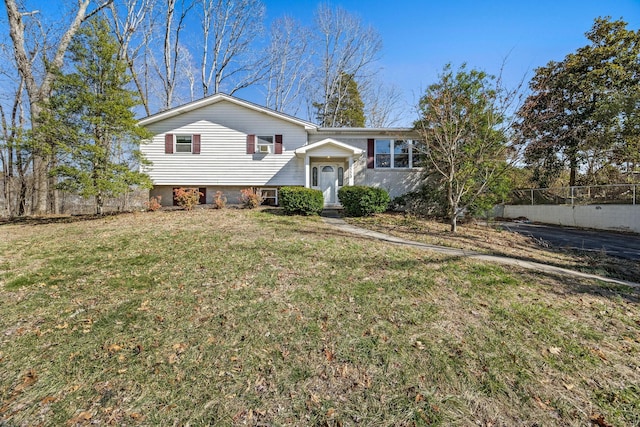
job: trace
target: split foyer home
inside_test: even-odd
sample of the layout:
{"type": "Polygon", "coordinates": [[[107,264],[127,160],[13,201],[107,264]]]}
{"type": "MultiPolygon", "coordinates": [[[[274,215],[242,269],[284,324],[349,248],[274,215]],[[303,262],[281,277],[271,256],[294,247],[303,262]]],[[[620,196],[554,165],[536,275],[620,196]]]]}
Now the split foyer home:
{"type": "Polygon", "coordinates": [[[139,123],[153,133],[154,137],[140,149],[152,165],[142,167],[154,183],[150,196],[161,196],[162,205],[172,205],[174,188],[198,188],[202,194],[201,203],[212,203],[216,192],[222,191],[230,203],[239,202],[240,190],[251,187],[262,193],[266,203],[278,205],[278,189],[283,186],[302,186],[323,191],[326,206],[339,206],[338,191],[344,185],[363,185],[385,188],[392,198],[416,189],[419,184],[421,162],[412,142],[417,136],[410,128],[323,128],[311,123],[219,92],[214,95],[143,118],[139,123]]]}

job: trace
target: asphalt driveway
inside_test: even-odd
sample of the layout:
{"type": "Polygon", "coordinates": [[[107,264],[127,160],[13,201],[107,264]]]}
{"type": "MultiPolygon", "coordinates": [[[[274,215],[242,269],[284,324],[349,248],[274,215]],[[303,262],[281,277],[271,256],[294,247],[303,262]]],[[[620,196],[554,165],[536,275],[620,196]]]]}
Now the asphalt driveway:
{"type": "Polygon", "coordinates": [[[640,260],[640,235],[591,230],[587,230],[565,227],[517,222],[504,222],[500,225],[508,231],[515,232],[538,239],[554,247],[597,252],[604,252],[608,255],[631,260],[640,260]]]}

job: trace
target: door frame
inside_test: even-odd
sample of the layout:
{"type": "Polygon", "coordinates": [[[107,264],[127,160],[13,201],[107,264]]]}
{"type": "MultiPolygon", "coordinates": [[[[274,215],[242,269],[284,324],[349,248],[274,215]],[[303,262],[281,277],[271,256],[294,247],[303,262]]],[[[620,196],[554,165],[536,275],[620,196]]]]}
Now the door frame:
{"type": "Polygon", "coordinates": [[[321,178],[322,170],[325,166],[329,166],[333,167],[334,171],[334,186],[333,202],[327,201],[325,198],[324,203],[325,206],[339,206],[338,191],[341,186],[339,186],[338,173],[338,168],[343,167],[343,177],[344,175],[345,166],[344,162],[336,161],[316,161],[311,163],[310,167],[311,179],[311,188],[318,189],[323,192],[323,199],[324,197],[324,192],[321,186],[321,178]],[[318,173],[317,180],[317,185],[313,185],[313,168],[317,168],[318,173]]]}

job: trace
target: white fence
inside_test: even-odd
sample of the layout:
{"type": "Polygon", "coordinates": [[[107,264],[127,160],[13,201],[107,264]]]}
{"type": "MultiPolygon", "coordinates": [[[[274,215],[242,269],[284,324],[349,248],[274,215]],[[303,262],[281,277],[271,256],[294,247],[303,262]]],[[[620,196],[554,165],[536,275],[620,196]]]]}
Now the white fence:
{"type": "Polygon", "coordinates": [[[640,184],[618,184],[616,185],[588,186],[581,186],[556,188],[516,190],[513,194],[511,202],[502,206],[497,207],[495,216],[512,219],[525,218],[534,222],[564,226],[640,233],[640,184]]]}

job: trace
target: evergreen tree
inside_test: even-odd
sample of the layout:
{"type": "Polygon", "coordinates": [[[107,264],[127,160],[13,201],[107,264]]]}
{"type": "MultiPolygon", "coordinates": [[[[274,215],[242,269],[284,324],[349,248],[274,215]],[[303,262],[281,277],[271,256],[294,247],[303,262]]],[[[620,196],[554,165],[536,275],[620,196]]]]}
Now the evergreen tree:
{"type": "Polygon", "coordinates": [[[342,73],[339,80],[339,84],[336,91],[329,97],[326,108],[324,104],[313,104],[317,110],[317,119],[321,126],[330,127],[364,127],[365,123],[364,108],[364,103],[361,98],[357,83],[352,74],[342,73]]]}
{"type": "Polygon", "coordinates": [[[73,39],[69,51],[73,72],[60,75],[54,86],[52,95],[45,107],[38,132],[43,132],[43,137],[55,142],[62,155],[58,165],[53,170],[60,180],[59,188],[78,192],[82,197],[95,197],[97,214],[102,214],[105,198],[119,196],[130,190],[132,186],[151,187],[149,177],[138,171],[140,163],[146,163],[139,150],[140,140],[150,137],[146,130],[138,126],[132,109],[140,103],[134,92],[126,89],[130,79],[126,71],[127,64],[118,58],[119,47],[104,20],[92,20],[73,39]]]}
{"type": "Polygon", "coordinates": [[[530,84],[531,94],[518,112],[521,120],[517,128],[520,141],[528,145],[525,153],[526,161],[534,169],[534,178],[540,186],[546,186],[568,168],[570,186],[579,184],[579,172],[584,172],[585,183],[599,183],[598,175],[609,175],[610,165],[617,164],[633,170],[639,159],[637,152],[640,129],[637,125],[640,102],[640,31],[627,30],[625,21],[612,21],[608,18],[597,18],[591,31],[586,34],[591,43],[568,55],[560,62],[551,61],[546,66],[538,68],[530,84]]]}

